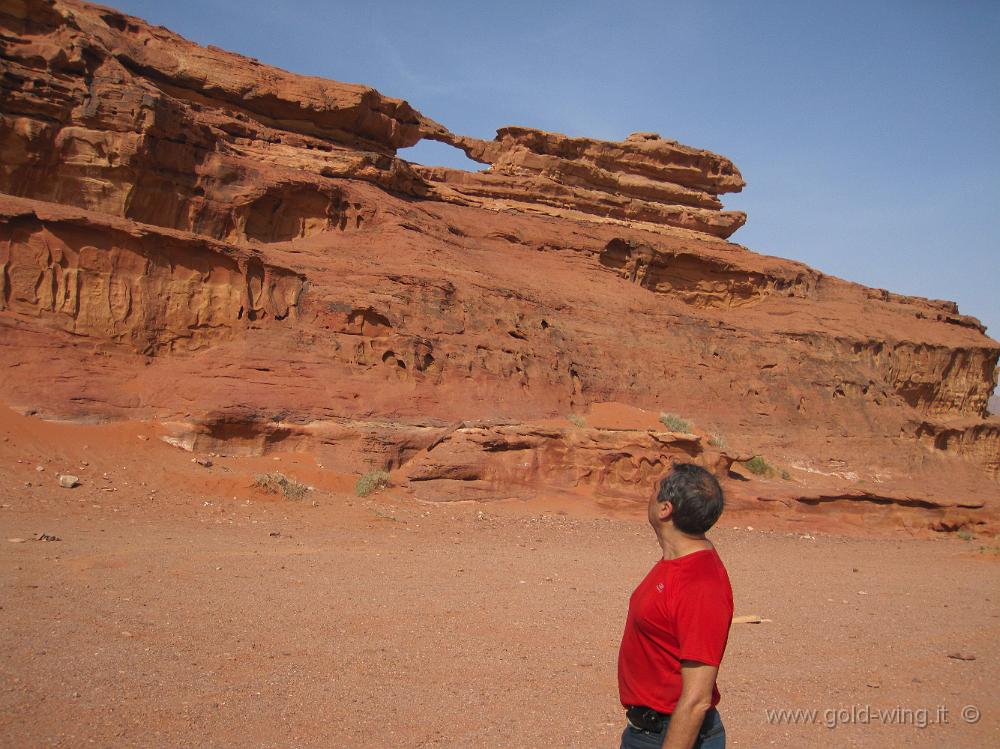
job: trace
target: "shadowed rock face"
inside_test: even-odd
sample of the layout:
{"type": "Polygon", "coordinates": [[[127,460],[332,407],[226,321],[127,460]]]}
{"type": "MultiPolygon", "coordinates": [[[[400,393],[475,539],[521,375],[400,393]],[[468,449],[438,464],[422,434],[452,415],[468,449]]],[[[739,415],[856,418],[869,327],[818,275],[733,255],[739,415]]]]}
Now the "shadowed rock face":
{"type": "Polygon", "coordinates": [[[729,483],[731,496],[776,507],[903,513],[902,520],[951,529],[996,518],[1000,420],[987,414],[1000,349],[975,318],[960,315],[955,305],[866,288],[724,241],[746,218],[723,210],[719,196],[743,188],[743,178],[729,159],[642,132],[612,143],[508,126],[490,142],[455,135],[410,107],[366,87],[298,76],[216,48],[205,48],[107,8],[57,0],[0,0],[0,364],[0,399],[22,410],[60,418],[143,418],[171,422],[175,443],[188,449],[258,453],[277,448],[315,450],[327,465],[348,472],[383,466],[427,498],[499,497],[566,490],[635,500],[673,459],[698,460],[725,477],[733,463],[760,454],[776,467],[772,479],[729,483]],[[489,168],[477,173],[410,165],[395,154],[422,137],[450,143],[489,168]],[[656,419],[665,410],[693,422],[691,435],[677,436],[656,419]],[[620,414],[605,425],[570,425],[609,408],[620,414]]]}
{"type": "Polygon", "coordinates": [[[201,349],[231,335],[244,319],[264,323],[284,321],[294,314],[305,279],[291,271],[267,264],[256,254],[191,236],[162,231],[138,233],[130,223],[113,220],[96,224],[72,212],[40,206],[36,211],[22,210],[0,215],[0,233],[7,241],[0,248],[0,313],[30,319],[75,335],[124,343],[143,353],[201,349]]]}

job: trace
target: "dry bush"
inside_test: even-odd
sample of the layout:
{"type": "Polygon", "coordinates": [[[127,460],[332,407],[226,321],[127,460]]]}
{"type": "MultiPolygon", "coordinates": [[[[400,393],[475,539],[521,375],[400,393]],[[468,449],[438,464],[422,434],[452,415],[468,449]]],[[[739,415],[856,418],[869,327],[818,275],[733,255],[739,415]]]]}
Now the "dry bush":
{"type": "Polygon", "coordinates": [[[674,414],[663,412],[659,418],[660,422],[671,431],[676,432],[687,433],[691,433],[692,423],[674,414]]]}
{"type": "Polygon", "coordinates": [[[774,468],[761,456],[755,456],[743,464],[750,472],[758,476],[767,477],[773,476],[775,472],[774,468]]]}
{"type": "Polygon", "coordinates": [[[365,497],[373,493],[390,485],[390,476],[388,472],[384,470],[370,470],[361,476],[358,480],[356,486],[356,494],[360,497],[365,497]]]}
{"type": "Polygon", "coordinates": [[[269,493],[276,494],[281,493],[289,500],[300,500],[308,493],[309,487],[301,483],[289,478],[278,472],[264,474],[257,474],[254,482],[255,486],[269,493]]]}

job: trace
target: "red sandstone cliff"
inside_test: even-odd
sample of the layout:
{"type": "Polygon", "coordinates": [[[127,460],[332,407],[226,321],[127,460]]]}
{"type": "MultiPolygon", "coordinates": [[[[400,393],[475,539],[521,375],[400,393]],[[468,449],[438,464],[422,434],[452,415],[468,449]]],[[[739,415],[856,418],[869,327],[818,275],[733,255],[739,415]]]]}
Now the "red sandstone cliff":
{"type": "Polygon", "coordinates": [[[975,319],[960,315],[954,304],[900,296],[832,278],[795,262],[760,255],[725,240],[746,218],[723,210],[718,196],[744,187],[740,172],[724,157],[644,133],[613,143],[507,127],[491,142],[455,135],[406,104],[365,87],[298,76],[222,50],[205,48],[107,8],[59,0],[0,0],[0,363],[0,401],[49,418],[130,418],[170,422],[178,444],[193,449],[259,452],[279,445],[315,450],[327,465],[353,471],[380,464],[428,498],[521,496],[545,489],[631,498],[677,456],[700,460],[725,473],[733,459],[761,454],[778,469],[771,481],[733,482],[733,496],[801,509],[831,505],[946,528],[996,519],[1000,466],[1000,419],[986,415],[1000,349],[975,319]],[[395,154],[423,137],[451,143],[490,168],[478,173],[410,165],[395,154]],[[655,420],[662,409],[694,422],[694,434],[672,433],[655,420]],[[565,420],[573,412],[589,418],[582,427],[565,420]]]}

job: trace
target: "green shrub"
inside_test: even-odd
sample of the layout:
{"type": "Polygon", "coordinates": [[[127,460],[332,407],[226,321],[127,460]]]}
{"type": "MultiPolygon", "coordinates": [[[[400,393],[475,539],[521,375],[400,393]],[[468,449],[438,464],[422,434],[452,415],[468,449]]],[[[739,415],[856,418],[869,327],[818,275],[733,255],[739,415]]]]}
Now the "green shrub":
{"type": "Polygon", "coordinates": [[[752,473],[758,476],[764,476],[768,477],[774,475],[774,468],[761,456],[755,456],[744,463],[745,467],[752,473]]]}
{"type": "Polygon", "coordinates": [[[280,493],[290,500],[298,500],[303,498],[309,490],[308,486],[289,478],[278,472],[266,474],[258,474],[255,478],[255,486],[269,493],[275,494],[280,493]]]}
{"type": "Polygon", "coordinates": [[[658,419],[670,430],[675,432],[690,433],[692,426],[690,422],[676,415],[663,412],[658,419]]]}
{"type": "Polygon", "coordinates": [[[709,439],[709,445],[718,448],[723,449],[727,447],[727,444],[723,435],[719,433],[712,433],[709,439]]]}
{"type": "Polygon", "coordinates": [[[388,472],[380,469],[368,471],[359,478],[356,484],[356,494],[360,497],[365,497],[390,485],[390,476],[388,472]]]}
{"type": "Polygon", "coordinates": [[[970,541],[973,537],[972,533],[968,529],[962,528],[964,529],[959,530],[957,534],[959,538],[965,541],[970,541]]]}
{"type": "Polygon", "coordinates": [[[585,418],[583,416],[573,413],[572,413],[567,416],[567,420],[576,426],[581,428],[585,428],[587,426],[585,418]]]}

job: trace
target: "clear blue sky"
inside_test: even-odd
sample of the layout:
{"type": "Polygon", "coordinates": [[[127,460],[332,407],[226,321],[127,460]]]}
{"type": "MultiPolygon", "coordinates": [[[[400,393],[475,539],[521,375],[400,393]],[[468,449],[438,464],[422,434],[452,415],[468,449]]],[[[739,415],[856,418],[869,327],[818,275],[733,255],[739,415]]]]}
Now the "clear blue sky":
{"type": "MultiPolygon", "coordinates": [[[[651,131],[724,154],[737,162],[748,184],[742,194],[723,197],[727,206],[748,212],[748,222],[732,239],[758,251],[801,260],[827,273],[897,292],[958,301],[962,312],[977,316],[1000,338],[1000,1],[924,0],[865,2],[672,1],[650,2],[408,2],[211,0],[121,0],[116,7],[168,27],[195,41],[237,51],[291,71],[370,85],[402,99],[455,132],[487,139],[508,123],[617,141],[633,131],[651,131]]],[[[444,145],[426,143],[403,155],[414,161],[462,166],[465,156],[444,145]]]]}

